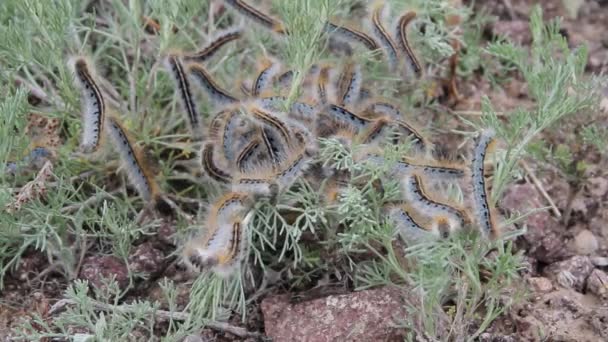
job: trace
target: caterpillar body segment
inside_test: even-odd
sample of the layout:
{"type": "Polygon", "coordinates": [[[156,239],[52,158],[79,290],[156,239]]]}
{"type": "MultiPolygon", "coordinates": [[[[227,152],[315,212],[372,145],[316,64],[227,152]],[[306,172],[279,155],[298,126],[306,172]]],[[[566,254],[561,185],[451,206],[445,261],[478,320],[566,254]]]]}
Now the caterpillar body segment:
{"type": "Polygon", "coordinates": [[[369,126],[372,121],[366,118],[359,115],[354,112],[343,107],[335,104],[329,104],[327,111],[330,118],[339,123],[341,123],[351,127],[357,131],[362,130],[369,126]]]}
{"type": "Polygon", "coordinates": [[[225,3],[231,7],[237,12],[245,17],[262,26],[270,30],[279,34],[286,34],[288,33],[283,23],[277,19],[276,19],[260,10],[255,8],[254,6],[247,2],[243,0],[224,0],[225,3]]]}
{"type": "Polygon", "coordinates": [[[277,75],[276,80],[276,86],[280,89],[286,89],[290,87],[291,87],[294,77],[295,72],[292,70],[287,70],[277,75]]]}
{"type": "Polygon", "coordinates": [[[411,176],[407,177],[404,182],[404,190],[406,198],[414,209],[430,217],[434,217],[443,215],[449,218],[449,230],[453,231],[470,225],[471,221],[470,215],[466,210],[455,204],[450,204],[434,199],[425,188],[424,183],[423,176],[419,173],[414,172],[411,176]]]}
{"type": "Polygon", "coordinates": [[[235,162],[237,170],[242,173],[246,173],[255,167],[257,162],[256,156],[258,160],[263,147],[263,143],[261,138],[256,137],[250,140],[248,144],[245,145],[238,155],[235,162]]]}
{"type": "Polygon", "coordinates": [[[365,108],[363,112],[367,115],[372,117],[383,116],[388,116],[396,120],[403,120],[404,116],[396,104],[394,104],[387,100],[377,98],[373,98],[368,100],[364,106],[365,108]]]}
{"type": "Polygon", "coordinates": [[[201,139],[202,135],[201,118],[199,113],[193,96],[190,82],[183,64],[182,63],[179,56],[175,54],[170,54],[165,59],[165,63],[166,67],[170,72],[174,80],[177,87],[177,91],[181,102],[187,115],[187,119],[193,135],[194,139],[201,139]]]}
{"type": "Polygon", "coordinates": [[[129,180],[135,188],[144,201],[148,202],[154,199],[159,193],[159,188],[141,151],[134,144],[132,139],[119,121],[113,117],[108,117],[106,121],[106,129],[108,138],[112,143],[115,149],[118,153],[125,169],[126,169],[129,180]]]}
{"type": "Polygon", "coordinates": [[[213,103],[219,106],[224,106],[238,103],[239,99],[220,86],[219,85],[201,64],[195,63],[190,63],[188,66],[188,73],[193,79],[207,94],[213,103]]]}
{"type": "Polygon", "coordinates": [[[417,128],[413,125],[406,121],[402,119],[393,120],[394,127],[397,128],[398,132],[406,136],[414,137],[414,145],[422,151],[429,151],[431,148],[431,144],[425,136],[420,133],[420,129],[417,128]]]}
{"type": "Polygon", "coordinates": [[[325,25],[325,32],[332,36],[338,37],[348,42],[356,43],[361,44],[371,51],[377,50],[379,46],[375,39],[367,34],[363,32],[348,26],[340,25],[331,21],[327,21],[325,25]]]}
{"type": "Polygon", "coordinates": [[[238,268],[244,259],[245,255],[247,240],[245,228],[247,224],[240,220],[235,220],[232,224],[231,231],[232,235],[230,241],[224,249],[219,254],[217,258],[217,263],[213,268],[214,272],[222,277],[226,277],[234,273],[238,268]]]}
{"type": "Polygon", "coordinates": [[[243,29],[239,27],[231,28],[219,32],[213,37],[209,43],[200,50],[194,53],[185,55],[184,58],[187,61],[193,61],[201,63],[206,62],[210,59],[224,46],[229,43],[237,40],[242,38],[244,34],[243,29]]]}
{"type": "Polygon", "coordinates": [[[382,117],[377,119],[373,120],[370,124],[365,130],[360,133],[359,141],[365,144],[370,144],[378,142],[381,138],[385,137],[388,130],[390,128],[391,120],[382,117]]]}
{"type": "Polygon", "coordinates": [[[220,275],[229,275],[240,263],[244,255],[246,239],[244,238],[248,217],[247,213],[252,207],[253,203],[252,199],[248,194],[231,192],[218,199],[209,209],[203,234],[189,241],[183,251],[184,262],[191,268],[198,269],[210,268],[220,275]]]}
{"type": "Polygon", "coordinates": [[[212,142],[206,142],[203,146],[201,153],[201,165],[203,170],[208,177],[217,182],[223,184],[229,184],[232,179],[232,175],[227,171],[227,167],[218,161],[219,157],[216,148],[215,144],[212,142]]]}
{"type": "Polygon", "coordinates": [[[359,66],[351,62],[346,64],[341,73],[338,80],[337,94],[337,102],[342,106],[349,106],[358,102],[362,83],[362,74],[359,66]]]}
{"type": "Polygon", "coordinates": [[[396,34],[398,47],[404,56],[407,70],[413,73],[416,77],[420,78],[422,75],[422,67],[419,61],[409,43],[407,32],[408,25],[415,19],[416,13],[412,11],[407,12],[400,17],[397,23],[396,34]]]}
{"type": "Polygon", "coordinates": [[[393,39],[386,29],[383,23],[385,9],[386,7],[383,1],[377,1],[372,5],[371,24],[373,33],[382,47],[387,57],[388,61],[389,70],[393,71],[397,69],[399,63],[398,58],[398,52],[397,43],[393,39]]]}
{"type": "Polygon", "coordinates": [[[333,96],[333,89],[331,85],[331,71],[332,71],[331,67],[326,65],[320,68],[316,80],[316,97],[319,104],[324,105],[328,103],[333,96]]]}
{"type": "Polygon", "coordinates": [[[495,132],[489,129],[481,132],[476,141],[471,162],[471,180],[473,184],[472,198],[473,200],[474,214],[477,222],[483,235],[495,237],[499,235],[497,223],[495,222],[494,209],[491,205],[486,185],[485,178],[488,171],[485,165],[488,152],[492,150],[495,143],[495,132]]]}
{"type": "Polygon", "coordinates": [[[274,132],[280,138],[283,149],[291,144],[292,137],[292,133],[281,114],[267,110],[261,107],[254,104],[248,105],[247,111],[252,118],[258,122],[274,132]]]}
{"type": "Polygon", "coordinates": [[[268,59],[264,59],[261,64],[260,68],[258,75],[254,81],[251,88],[251,96],[257,97],[263,92],[267,90],[272,87],[273,82],[276,76],[280,70],[280,65],[278,62],[268,59]]]}
{"type": "Polygon", "coordinates": [[[428,229],[419,223],[417,221],[413,216],[412,209],[406,206],[393,206],[388,211],[388,217],[395,225],[396,230],[406,242],[416,242],[427,239],[435,239],[439,237],[439,231],[434,228],[428,229]]]}
{"type": "Polygon", "coordinates": [[[82,113],[83,130],[82,131],[82,139],[80,147],[84,153],[91,153],[98,149],[104,128],[104,122],[106,114],[106,106],[104,96],[95,79],[94,72],[88,61],[82,57],[77,57],[69,62],[73,69],[75,84],[81,90],[82,113]]]}

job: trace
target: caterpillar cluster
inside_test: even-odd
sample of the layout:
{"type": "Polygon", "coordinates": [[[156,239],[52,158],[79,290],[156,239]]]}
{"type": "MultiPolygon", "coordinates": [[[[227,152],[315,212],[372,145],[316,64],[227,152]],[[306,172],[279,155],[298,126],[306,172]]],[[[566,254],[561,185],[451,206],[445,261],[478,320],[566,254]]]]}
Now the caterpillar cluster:
{"type": "MultiPolygon", "coordinates": [[[[498,232],[485,183],[486,156],[493,143],[493,131],[482,131],[474,149],[469,165],[436,160],[431,157],[433,147],[421,130],[407,120],[397,105],[375,96],[371,90],[364,88],[362,67],[351,60],[339,66],[324,64],[314,65],[305,77],[300,98],[289,102],[285,90],[291,87],[295,74],[274,58],[265,58],[253,80],[237,85],[243,94],[235,94],[222,87],[204,65],[228,43],[241,39],[245,34],[237,27],[219,32],[202,50],[189,53],[168,53],[163,63],[175,82],[175,87],[194,140],[201,142],[200,167],[206,177],[220,186],[225,193],[210,206],[201,234],[188,241],[183,249],[183,262],[195,269],[210,269],[221,275],[231,274],[242,262],[247,246],[247,228],[252,208],[258,199],[268,199],[272,203],[298,179],[325,180],[335,185],[323,194],[328,202],[335,201],[343,173],[324,166],[318,160],[318,138],[335,138],[348,147],[355,145],[362,146],[355,155],[358,162],[383,164],[387,162],[380,151],[384,145],[412,142],[415,157],[403,158],[393,165],[387,177],[401,179],[403,198],[386,206],[386,216],[407,239],[416,239],[424,236],[439,237],[464,228],[478,226],[484,236],[495,236],[498,232]],[[472,194],[469,206],[453,203],[440,193],[436,184],[456,181],[471,184],[472,194]],[[215,111],[206,124],[195,100],[195,92],[203,92],[215,111]]],[[[88,153],[96,150],[104,133],[112,142],[127,170],[130,181],[145,201],[154,201],[160,197],[160,191],[139,150],[116,117],[108,115],[103,95],[98,86],[92,67],[83,57],[72,60],[76,84],[82,91],[83,115],[82,151],[88,153]]],[[[392,34],[384,25],[384,5],[379,2],[372,6],[370,18],[371,34],[328,20],[325,29],[330,38],[342,40],[345,44],[360,44],[371,50],[382,49],[390,70],[404,69],[418,77],[422,75],[422,68],[407,40],[407,26],[415,17],[415,12],[407,12],[398,19],[392,34]]],[[[279,35],[290,35],[283,23],[242,0],[223,0],[237,13],[279,35]]]]}

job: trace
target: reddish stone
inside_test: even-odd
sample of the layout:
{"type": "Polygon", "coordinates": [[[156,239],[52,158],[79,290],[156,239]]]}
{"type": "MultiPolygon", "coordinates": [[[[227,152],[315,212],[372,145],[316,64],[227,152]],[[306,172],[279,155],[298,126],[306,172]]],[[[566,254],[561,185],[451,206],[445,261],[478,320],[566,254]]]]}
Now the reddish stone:
{"type": "Polygon", "coordinates": [[[165,257],[162,251],[153,247],[152,243],[146,242],[136,247],[128,258],[129,266],[134,273],[144,273],[153,274],[161,271],[164,264],[163,262],[165,257]]]}
{"type": "Polygon", "coordinates": [[[403,341],[405,330],[396,328],[396,319],[405,320],[407,316],[400,292],[396,289],[380,288],[381,289],[368,290],[341,295],[330,296],[296,304],[290,304],[286,296],[275,296],[267,298],[261,304],[265,327],[266,335],[276,342],[287,341],[313,341],[317,342],[330,341],[403,341]]]}
{"type": "Polygon", "coordinates": [[[80,271],[79,278],[86,280],[92,285],[96,287],[103,287],[104,279],[108,279],[114,276],[116,281],[121,289],[124,289],[129,283],[129,279],[127,267],[119,258],[112,256],[102,256],[100,257],[92,256],[86,258],[84,261],[80,271]]]}
{"type": "Polygon", "coordinates": [[[594,269],[594,266],[588,257],[584,256],[575,256],[566,260],[552,264],[545,269],[545,273],[547,277],[558,283],[560,285],[565,288],[572,288],[581,293],[585,286],[585,281],[594,269]]]}
{"type": "MultiPolygon", "coordinates": [[[[524,248],[528,251],[527,255],[545,263],[551,263],[562,260],[572,255],[565,245],[563,237],[563,228],[559,222],[547,211],[540,211],[527,216],[522,223],[525,224],[528,230],[522,239],[525,243],[524,248]]],[[[514,213],[524,214],[536,208],[544,207],[543,201],[538,192],[532,184],[515,184],[508,188],[500,204],[502,208],[514,213]]]]}

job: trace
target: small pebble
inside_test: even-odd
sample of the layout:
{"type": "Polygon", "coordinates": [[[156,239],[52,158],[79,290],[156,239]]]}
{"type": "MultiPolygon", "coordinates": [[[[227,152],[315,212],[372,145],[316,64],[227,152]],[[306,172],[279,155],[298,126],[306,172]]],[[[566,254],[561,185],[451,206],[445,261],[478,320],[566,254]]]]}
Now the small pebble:
{"type": "Polygon", "coordinates": [[[587,280],[587,291],[596,295],[604,300],[608,299],[608,274],[602,270],[596,269],[590,274],[587,280]]]}
{"type": "Polygon", "coordinates": [[[578,233],[575,238],[574,243],[575,249],[578,255],[589,255],[595,253],[599,247],[599,243],[597,239],[594,234],[590,231],[585,229],[578,233]]]}
{"type": "Polygon", "coordinates": [[[536,292],[546,293],[552,291],[553,289],[553,285],[550,279],[549,279],[545,277],[532,277],[527,279],[528,283],[531,285],[532,289],[536,292]]]}

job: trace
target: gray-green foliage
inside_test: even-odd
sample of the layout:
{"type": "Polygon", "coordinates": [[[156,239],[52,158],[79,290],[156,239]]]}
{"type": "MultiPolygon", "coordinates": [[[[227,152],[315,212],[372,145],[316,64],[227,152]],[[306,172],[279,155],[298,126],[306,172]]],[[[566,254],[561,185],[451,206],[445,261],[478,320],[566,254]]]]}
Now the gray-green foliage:
{"type": "Polygon", "coordinates": [[[541,9],[537,5],[531,13],[530,24],[533,40],[531,50],[508,41],[501,41],[491,44],[487,49],[489,53],[516,67],[528,85],[529,96],[536,102],[532,109],[519,108],[508,114],[508,123],[503,123],[487,98],[483,100],[484,124],[495,129],[499,138],[505,142],[505,150],[499,159],[505,162],[498,163],[495,173],[493,188],[493,202],[496,202],[511,179],[511,174],[520,158],[526,153],[526,147],[544,130],[552,127],[561,120],[567,117],[592,108],[597,104],[597,93],[600,88],[599,80],[595,78],[590,79],[583,75],[587,59],[587,49],[583,46],[571,51],[566,40],[559,32],[559,20],[555,19],[546,24],[543,22],[541,9]]]}
{"type": "MultiPolygon", "coordinates": [[[[15,161],[25,153],[28,142],[24,137],[27,92],[13,87],[13,76],[19,76],[25,87],[40,87],[46,95],[43,113],[66,120],[67,142],[57,153],[54,184],[44,200],[30,202],[15,216],[0,209],[0,283],[28,248],[43,252],[52,268],[72,281],[88,244],[94,240],[102,253],[110,253],[126,260],[133,241],[157,228],[156,221],[140,227],[133,221],[142,204],[122,189],[109,194],[102,187],[109,177],[105,162],[115,157],[104,151],[100,160],[84,160],[70,153],[78,142],[79,122],[78,95],[66,66],[67,55],[83,53],[90,56],[110,85],[103,85],[125,124],[159,162],[163,190],[200,200],[214,191],[194,178],[175,171],[175,161],[192,155],[194,147],[184,143],[185,127],[170,78],[161,70],[160,59],[169,49],[196,50],[209,36],[200,29],[208,16],[208,1],[185,0],[107,1],[85,13],[84,2],[75,0],[33,1],[4,0],[0,7],[0,57],[2,93],[7,94],[0,103],[0,208],[9,202],[14,181],[2,172],[7,161],[15,161]],[[142,32],[142,14],[159,20],[162,30],[153,40],[142,32]],[[72,177],[90,169],[94,172],[87,182],[74,182],[72,177]],[[173,189],[171,181],[191,181],[187,188],[173,189]],[[92,207],[81,204],[92,198],[96,204],[92,207]]],[[[279,197],[276,207],[263,201],[256,206],[248,232],[249,245],[247,262],[268,273],[276,271],[292,286],[311,286],[321,272],[339,273],[334,263],[344,262],[348,277],[360,288],[382,285],[411,286],[425,295],[425,303],[408,305],[419,322],[409,328],[430,335],[437,328],[460,329],[473,321],[481,305],[486,307],[480,330],[508,306],[499,301],[505,286],[514,280],[520,261],[505,241],[488,242],[466,235],[404,249],[398,242],[391,224],[383,220],[383,205],[399,196],[398,182],[386,180],[387,169],[356,161],[352,151],[335,139],[320,140],[319,159],[328,167],[350,173],[346,188],[333,203],[325,203],[319,191],[303,179],[279,197]],[[445,321],[434,321],[434,314],[440,311],[448,298],[457,301],[458,314],[445,321]],[[309,247],[300,239],[306,233],[323,240],[309,247]],[[413,268],[406,269],[400,260],[401,256],[415,261],[413,268]],[[371,253],[376,256],[359,262],[355,257],[371,253]],[[327,251],[338,257],[330,261],[320,255],[327,251]],[[478,270],[485,269],[489,278],[481,281],[478,270]],[[498,251],[492,259],[485,256],[493,247],[498,251]],[[383,179],[382,193],[376,188],[378,179],[383,179]],[[286,211],[295,215],[293,221],[284,218],[286,211]]],[[[516,110],[507,126],[500,122],[486,100],[484,122],[495,129],[506,143],[495,179],[495,199],[499,197],[527,143],[559,119],[593,104],[592,84],[582,77],[585,50],[569,52],[554,23],[545,29],[539,9],[534,11],[531,25],[535,42],[530,57],[526,49],[504,42],[491,45],[487,51],[520,68],[539,107],[535,111],[516,110]]],[[[146,337],[152,335],[158,303],[140,302],[118,308],[123,294],[114,283],[96,291],[94,303],[86,282],[73,282],[66,293],[70,308],[50,321],[39,318],[23,325],[22,336],[87,338],[94,332],[99,340],[128,339],[136,331],[146,337]],[[78,337],[71,331],[76,325],[90,332],[78,337]]],[[[298,73],[289,100],[298,97],[300,81],[313,63],[324,57],[322,32],[324,19],[344,13],[352,1],[307,0],[303,1],[273,1],[273,10],[283,20],[292,35],[270,46],[298,73]]],[[[205,273],[193,282],[185,322],[170,321],[166,339],[182,337],[203,327],[206,319],[225,319],[232,309],[244,316],[248,302],[244,285],[255,280],[247,266],[241,273],[224,279],[205,273]]],[[[461,38],[455,28],[447,25],[444,18],[454,13],[466,22],[471,10],[454,7],[444,0],[391,1],[396,11],[417,10],[419,20],[415,26],[425,25],[425,34],[412,29],[413,45],[422,47],[424,59],[437,60],[452,55],[451,40],[461,38]]],[[[242,64],[252,64],[248,53],[235,54],[232,47],[210,68],[222,82],[236,82],[233,76],[242,71],[242,64]]],[[[471,72],[479,62],[471,51],[481,51],[478,46],[467,46],[468,56],[461,64],[462,73],[471,72]]],[[[162,286],[171,312],[176,311],[176,289],[166,281],[162,286]]],[[[408,144],[386,148],[386,159],[396,160],[408,152],[408,144]]],[[[247,39],[258,43],[269,40],[263,30],[253,29],[247,39]]],[[[476,44],[480,31],[465,32],[465,43],[476,44]]],[[[230,14],[218,17],[215,28],[228,26],[230,14]]],[[[210,109],[201,101],[204,114],[210,109]]]]}

